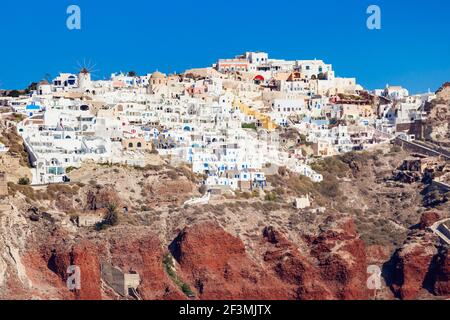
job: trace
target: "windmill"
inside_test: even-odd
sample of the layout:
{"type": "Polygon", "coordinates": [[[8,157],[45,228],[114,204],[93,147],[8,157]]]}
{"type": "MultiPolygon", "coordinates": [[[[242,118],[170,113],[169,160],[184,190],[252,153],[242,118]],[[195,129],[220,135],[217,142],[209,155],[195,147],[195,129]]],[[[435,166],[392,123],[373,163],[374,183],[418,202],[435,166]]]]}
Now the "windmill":
{"type": "Polygon", "coordinates": [[[95,74],[95,73],[100,70],[95,69],[96,65],[96,64],[92,63],[90,59],[87,63],[85,58],[84,60],[83,58],[83,62],[81,65],[81,63],[77,61],[78,71],[78,84],[81,89],[86,90],[90,90],[91,86],[92,86],[91,75],[95,74]]]}
{"type": "Polygon", "coordinates": [[[88,73],[96,75],[94,74],[100,70],[96,69],[97,64],[92,62],[90,58],[87,62],[86,59],[82,59],[84,60],[81,62],[77,61],[77,66],[75,69],[79,72],[77,73],[82,73],[86,74],[88,73]]]}

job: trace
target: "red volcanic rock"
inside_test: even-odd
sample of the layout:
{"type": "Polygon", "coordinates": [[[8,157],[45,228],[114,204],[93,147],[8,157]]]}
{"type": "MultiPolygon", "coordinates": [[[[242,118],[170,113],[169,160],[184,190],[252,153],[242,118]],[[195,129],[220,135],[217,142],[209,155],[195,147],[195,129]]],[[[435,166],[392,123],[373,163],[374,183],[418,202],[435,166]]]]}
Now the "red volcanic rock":
{"type": "Polygon", "coordinates": [[[429,292],[433,291],[438,295],[445,295],[450,293],[449,286],[449,280],[450,270],[448,260],[448,254],[447,250],[442,250],[438,253],[437,247],[439,242],[437,236],[427,229],[442,217],[438,213],[433,211],[422,214],[419,224],[419,230],[415,230],[411,231],[406,241],[400,249],[398,249],[391,260],[394,266],[391,288],[395,295],[402,299],[416,299],[425,287],[429,292]]]}
{"type": "Polygon", "coordinates": [[[437,258],[436,265],[436,276],[435,280],[434,289],[435,294],[445,296],[450,294],[450,253],[448,249],[441,251],[437,258]]]}
{"type": "Polygon", "coordinates": [[[430,265],[436,252],[433,241],[430,241],[428,234],[417,234],[410,236],[409,240],[394,255],[393,259],[395,263],[394,277],[392,287],[391,285],[393,291],[399,298],[407,300],[416,299],[423,286],[430,269],[430,265]]]}
{"type": "Polygon", "coordinates": [[[420,229],[424,230],[427,228],[432,226],[433,224],[441,219],[441,217],[439,213],[433,211],[429,211],[424,213],[423,213],[420,219],[419,226],[420,229]]]}
{"type": "MultiPolygon", "coordinates": [[[[28,299],[32,297],[37,297],[40,299],[74,299],[73,294],[67,288],[66,284],[62,282],[60,277],[49,269],[47,265],[47,261],[39,250],[31,249],[26,252],[22,258],[22,262],[26,269],[26,273],[32,284],[31,288],[27,290],[30,296],[24,295],[18,299],[28,299]],[[44,292],[40,291],[41,288],[45,288],[44,292]]],[[[17,292],[17,289],[13,290],[17,292]]]]}
{"type": "Polygon", "coordinates": [[[183,230],[173,242],[170,247],[172,253],[180,265],[181,273],[183,279],[193,285],[201,299],[291,299],[295,298],[294,288],[285,284],[272,275],[260,265],[258,265],[247,256],[243,242],[238,238],[226,233],[221,227],[214,223],[203,223],[183,230]]]}
{"type": "Polygon", "coordinates": [[[111,260],[112,265],[119,267],[123,272],[135,271],[140,275],[141,283],[138,288],[138,292],[144,300],[181,299],[186,299],[186,297],[173,283],[164,270],[163,261],[164,253],[162,249],[161,244],[157,237],[153,234],[135,235],[131,229],[123,229],[119,233],[115,231],[111,237],[109,244],[111,260]]]}
{"type": "Polygon", "coordinates": [[[264,261],[270,265],[280,279],[286,283],[295,286],[296,298],[302,300],[330,300],[335,298],[320,278],[318,269],[311,264],[306,257],[302,256],[297,248],[276,230],[272,227],[266,227],[263,232],[265,238],[271,246],[269,247],[264,255],[264,261]]]}
{"type": "Polygon", "coordinates": [[[367,261],[368,264],[375,264],[380,265],[384,263],[390,259],[391,252],[390,251],[391,247],[387,246],[377,245],[371,245],[366,247],[366,251],[367,261]]]}
{"type": "Polygon", "coordinates": [[[73,265],[79,266],[80,270],[81,286],[80,290],[75,291],[76,298],[82,300],[98,300],[102,298],[101,291],[101,283],[100,264],[97,247],[88,242],[83,242],[83,243],[75,245],[69,254],[72,266],[73,265]]]}
{"type": "Polygon", "coordinates": [[[51,251],[47,264],[48,268],[59,276],[65,284],[69,277],[68,271],[68,267],[72,265],[80,267],[80,290],[73,290],[73,298],[84,300],[96,300],[101,299],[100,274],[100,263],[98,257],[98,251],[95,245],[84,240],[82,243],[71,246],[65,246],[61,244],[56,248],[51,251]]]}
{"type": "Polygon", "coordinates": [[[345,218],[337,222],[336,226],[331,227],[314,238],[310,238],[310,243],[311,255],[317,259],[321,277],[326,284],[330,291],[334,293],[336,299],[347,299],[351,300],[368,299],[369,292],[366,284],[367,280],[367,270],[366,251],[364,242],[358,236],[353,220],[345,218]]]}
{"type": "Polygon", "coordinates": [[[271,265],[279,278],[284,282],[296,286],[297,299],[307,300],[352,299],[367,299],[369,293],[366,285],[367,279],[367,268],[365,248],[363,241],[359,239],[354,222],[350,219],[342,218],[337,221],[330,218],[327,222],[328,227],[317,236],[311,236],[305,237],[311,256],[300,253],[299,248],[287,240],[277,231],[270,227],[265,228],[264,235],[270,246],[264,256],[264,260],[271,265]]]}
{"type": "MultiPolygon", "coordinates": [[[[125,272],[134,271],[139,273],[141,282],[137,290],[143,299],[186,299],[185,295],[173,283],[164,270],[163,261],[164,252],[158,239],[155,235],[150,233],[145,229],[114,228],[103,234],[102,238],[93,240],[83,240],[78,243],[67,243],[63,238],[53,237],[51,241],[42,248],[29,252],[23,262],[31,281],[36,288],[46,288],[55,289],[49,296],[43,295],[37,290],[36,296],[47,298],[94,300],[99,300],[103,298],[108,298],[116,299],[119,295],[109,288],[103,292],[101,282],[101,263],[109,263],[125,272]],[[80,267],[81,286],[79,290],[69,291],[66,282],[69,276],[67,268],[72,265],[80,267]]],[[[44,292],[49,292],[49,289],[45,289],[44,292]]]]}

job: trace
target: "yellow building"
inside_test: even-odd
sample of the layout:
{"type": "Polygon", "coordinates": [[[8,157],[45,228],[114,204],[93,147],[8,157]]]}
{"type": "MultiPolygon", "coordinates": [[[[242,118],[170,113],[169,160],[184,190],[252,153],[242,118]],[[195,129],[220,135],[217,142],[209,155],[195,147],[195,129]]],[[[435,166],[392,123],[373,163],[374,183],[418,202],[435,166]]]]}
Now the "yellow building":
{"type": "Polygon", "coordinates": [[[234,102],[234,107],[237,108],[243,113],[248,116],[252,116],[261,123],[261,126],[265,129],[269,131],[272,131],[276,129],[277,125],[271,120],[270,116],[264,114],[246,105],[240,101],[236,100],[234,102]]]}

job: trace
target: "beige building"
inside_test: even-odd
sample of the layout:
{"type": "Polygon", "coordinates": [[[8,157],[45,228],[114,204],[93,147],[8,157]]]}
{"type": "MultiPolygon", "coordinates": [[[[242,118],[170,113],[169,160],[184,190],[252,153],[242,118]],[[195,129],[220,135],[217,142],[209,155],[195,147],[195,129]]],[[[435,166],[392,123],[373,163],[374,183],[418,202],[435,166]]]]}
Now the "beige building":
{"type": "Polygon", "coordinates": [[[149,83],[147,90],[149,94],[153,94],[164,93],[161,91],[165,91],[164,89],[168,90],[167,89],[168,80],[166,75],[158,71],[156,71],[150,76],[149,83]]]}
{"type": "Polygon", "coordinates": [[[320,140],[312,144],[313,154],[315,156],[321,156],[325,157],[334,155],[334,150],[332,146],[329,141],[324,140],[320,140]]]}
{"type": "Polygon", "coordinates": [[[132,294],[136,296],[136,290],[140,284],[141,280],[139,274],[135,272],[126,273],[118,268],[111,265],[112,264],[104,263],[101,266],[101,275],[103,280],[119,294],[125,297],[132,294]]]}
{"type": "Polygon", "coordinates": [[[124,150],[138,151],[139,150],[145,151],[149,152],[152,151],[152,143],[147,141],[143,138],[128,138],[122,140],[122,146],[124,150]]]}

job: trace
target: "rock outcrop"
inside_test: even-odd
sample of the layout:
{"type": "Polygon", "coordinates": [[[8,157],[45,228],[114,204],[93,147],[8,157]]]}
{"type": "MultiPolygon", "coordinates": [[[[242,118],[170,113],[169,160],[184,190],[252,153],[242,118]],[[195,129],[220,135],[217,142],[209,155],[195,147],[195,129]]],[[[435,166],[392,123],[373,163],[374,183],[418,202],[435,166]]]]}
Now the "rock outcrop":
{"type": "MultiPolygon", "coordinates": [[[[12,210],[7,217],[0,217],[2,231],[8,229],[11,233],[3,232],[0,261],[1,298],[30,299],[132,299],[132,296],[123,296],[102,279],[101,265],[106,263],[128,273],[138,273],[141,281],[136,291],[141,299],[298,299],[302,300],[369,299],[372,293],[367,289],[367,251],[371,257],[370,263],[380,263],[390,255],[381,248],[373,247],[368,251],[358,234],[352,219],[345,217],[327,218],[315,235],[302,235],[303,240],[294,242],[274,227],[264,227],[259,238],[252,243],[252,250],[248,249],[240,238],[227,232],[215,222],[206,222],[195,224],[180,231],[167,249],[161,241],[148,227],[120,226],[100,232],[81,234],[74,237],[62,228],[54,226],[45,219],[34,221],[21,216],[17,210],[12,210]],[[67,283],[71,276],[69,266],[79,266],[81,280],[79,288],[69,290],[67,283]],[[170,254],[176,259],[173,269],[168,272],[165,260],[170,254]],[[13,237],[12,230],[21,230],[20,237],[13,237]],[[192,295],[187,292],[186,287],[192,289],[192,295]]],[[[428,228],[440,215],[428,212],[421,217],[418,229],[412,230],[405,244],[393,256],[394,273],[389,284],[396,296],[402,299],[416,299],[424,288],[435,294],[444,296],[449,294],[449,275],[448,250],[444,248],[437,249],[435,236],[428,228]]]]}
{"type": "Polygon", "coordinates": [[[262,266],[251,260],[246,253],[242,240],[227,233],[218,225],[214,223],[205,223],[184,229],[170,245],[171,252],[179,264],[182,278],[193,285],[199,298],[204,299],[291,299],[295,298],[295,292],[287,285],[278,279],[262,266]]]}
{"type": "Polygon", "coordinates": [[[416,299],[419,293],[426,283],[430,270],[430,266],[437,251],[434,245],[436,239],[431,239],[432,235],[421,233],[417,233],[413,236],[410,236],[409,240],[394,254],[393,261],[395,262],[395,266],[393,282],[391,286],[394,292],[398,298],[406,300],[416,299]]]}
{"type": "Polygon", "coordinates": [[[365,246],[364,242],[359,238],[353,220],[349,219],[344,219],[334,222],[328,229],[324,231],[316,237],[308,238],[311,250],[311,255],[317,259],[321,277],[326,281],[328,287],[335,295],[336,299],[368,299],[369,293],[367,286],[367,266],[365,246]]]}
{"type": "Polygon", "coordinates": [[[406,241],[401,248],[396,251],[391,260],[391,265],[393,266],[391,283],[391,287],[394,293],[398,298],[407,300],[418,299],[420,292],[424,289],[430,293],[434,293],[438,295],[444,295],[448,294],[449,283],[448,280],[450,275],[448,265],[447,250],[440,247],[438,238],[428,229],[432,224],[440,219],[440,214],[436,212],[431,211],[423,213],[418,224],[418,229],[411,230],[406,241]]]}
{"type": "Polygon", "coordinates": [[[450,296],[450,253],[447,247],[441,251],[438,256],[436,260],[435,277],[434,289],[434,293],[441,296],[450,296]]]}
{"type": "Polygon", "coordinates": [[[179,264],[183,278],[194,286],[200,298],[205,299],[300,299],[304,300],[327,299],[368,299],[368,292],[366,285],[366,261],[364,243],[359,239],[352,220],[344,220],[333,230],[326,231],[311,239],[305,252],[288,240],[279,232],[270,226],[263,230],[264,241],[262,245],[262,262],[256,261],[250,258],[241,240],[227,233],[216,224],[210,223],[198,225],[183,230],[170,246],[172,253],[179,264]]]}

